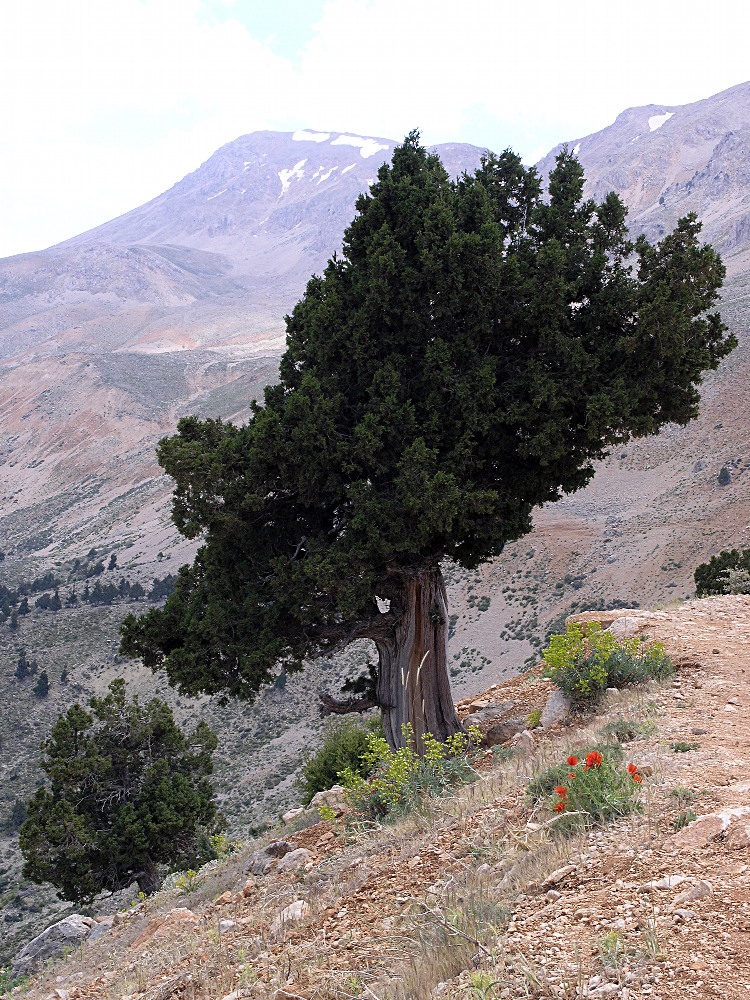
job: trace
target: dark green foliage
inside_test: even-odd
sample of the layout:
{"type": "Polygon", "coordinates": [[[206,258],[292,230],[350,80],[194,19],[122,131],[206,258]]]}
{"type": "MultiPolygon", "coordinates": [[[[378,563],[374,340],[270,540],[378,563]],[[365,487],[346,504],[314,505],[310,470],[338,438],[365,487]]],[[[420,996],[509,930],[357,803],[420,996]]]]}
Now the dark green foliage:
{"type": "Polygon", "coordinates": [[[268,388],[245,427],[188,417],[158,447],[159,462],[175,481],[173,520],[185,537],[203,539],[193,565],[182,567],[164,607],[123,623],[121,652],[163,668],[183,693],[208,692],[250,698],[275,677],[280,661],[291,671],[360,637],[397,647],[409,582],[447,557],[473,568],[531,529],[532,509],[585,486],[610,446],[657,431],[667,422],[685,423],[697,414],[701,372],[714,368],[736,343],[713,309],[725,270],[717,253],[699,241],[700,224],[690,215],[657,245],[628,241],[625,206],[611,193],[600,206],[583,199],[583,168],[567,150],[559,155],[544,201],[538,176],[511,152],[488,156],[474,175],[451,182],[437,157],[426,152],[413,132],[380,170],[370,193],[359,198],[339,256],[309,282],[304,296],[287,319],[287,350],[281,361],[280,384],[268,388]],[[374,598],[389,599],[390,611],[380,614],[374,598]]]}
{"type": "Polygon", "coordinates": [[[20,680],[24,679],[37,673],[38,666],[36,659],[31,660],[27,659],[25,650],[21,649],[15,673],[15,677],[20,680]]]}
{"type": "Polygon", "coordinates": [[[318,791],[326,790],[339,782],[339,773],[349,767],[354,772],[366,778],[371,771],[362,763],[361,756],[367,748],[367,737],[371,734],[384,735],[379,718],[365,722],[351,718],[346,718],[330,722],[326,729],[322,744],[318,750],[306,756],[301,773],[302,803],[307,805],[318,791]]]}
{"type": "Polygon", "coordinates": [[[727,579],[727,569],[744,569],[750,571],[750,549],[745,549],[740,552],[736,549],[721,551],[718,556],[712,556],[708,563],[701,563],[694,572],[694,579],[696,586],[696,596],[701,597],[726,593],[727,579]]]}
{"type": "Polygon", "coordinates": [[[182,868],[197,862],[200,829],[215,827],[216,813],[210,781],[216,738],[203,722],[188,736],[176,726],[170,708],[156,698],[143,707],[137,699],[127,702],[124,681],[115,680],[104,698],[91,698],[89,713],[76,704],[60,716],[43,748],[45,753],[42,765],[49,783],[38,790],[28,805],[28,818],[20,830],[20,846],[25,859],[24,876],[36,882],[52,882],[63,899],[79,901],[91,898],[104,889],[115,891],[137,882],[147,894],[158,888],[157,865],[166,864],[182,868]]]}
{"type": "Polygon", "coordinates": [[[40,674],[34,687],[33,692],[36,697],[41,699],[47,697],[50,687],[49,678],[47,672],[43,670],[40,674]]]}
{"type": "Polygon", "coordinates": [[[176,577],[168,573],[163,579],[154,578],[151,590],[148,596],[150,601],[158,601],[168,597],[174,592],[176,577]]]}
{"type": "Polygon", "coordinates": [[[731,480],[731,474],[729,469],[725,464],[721,469],[718,475],[717,479],[718,485],[725,486],[729,484],[731,480]]]}
{"type": "Polygon", "coordinates": [[[110,557],[110,559],[107,568],[110,571],[116,568],[117,564],[117,555],[114,551],[110,557]]]}

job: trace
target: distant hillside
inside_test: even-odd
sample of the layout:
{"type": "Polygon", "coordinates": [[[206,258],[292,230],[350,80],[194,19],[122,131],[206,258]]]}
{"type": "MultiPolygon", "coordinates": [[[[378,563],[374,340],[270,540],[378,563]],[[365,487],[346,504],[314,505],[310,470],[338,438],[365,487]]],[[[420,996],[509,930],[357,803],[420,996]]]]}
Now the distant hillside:
{"type": "MultiPolygon", "coordinates": [[[[204,164],[157,198],[125,215],[48,250],[0,260],[0,361],[33,350],[51,354],[73,349],[157,353],[201,347],[227,346],[242,353],[283,349],[283,318],[300,296],[311,273],[320,272],[333,252],[340,248],[344,230],[353,217],[355,199],[375,180],[379,166],[392,158],[394,141],[304,130],[293,133],[255,132],[225,145],[204,164]]],[[[482,150],[462,143],[435,147],[449,171],[456,174],[477,166],[482,150]]]]}
{"type": "MultiPolygon", "coordinates": [[[[584,168],[587,180],[586,194],[599,202],[611,189],[617,192],[629,206],[631,227],[654,240],[673,228],[679,218],[693,211],[703,220],[705,237],[725,254],[733,274],[747,269],[750,262],[750,81],[701,101],[685,106],[652,105],[624,110],[612,125],[594,134],[569,140],[567,145],[577,154],[584,168]]],[[[562,144],[551,151],[537,166],[547,175],[562,144]]]]}

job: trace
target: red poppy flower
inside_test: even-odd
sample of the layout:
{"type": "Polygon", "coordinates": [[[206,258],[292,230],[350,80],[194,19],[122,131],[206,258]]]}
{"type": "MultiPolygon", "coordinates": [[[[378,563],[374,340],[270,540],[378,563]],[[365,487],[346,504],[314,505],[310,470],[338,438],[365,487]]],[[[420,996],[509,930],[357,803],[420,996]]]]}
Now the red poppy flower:
{"type": "Polygon", "coordinates": [[[631,762],[632,763],[629,763],[627,768],[629,773],[632,775],[637,774],[638,770],[637,766],[631,762]]]}
{"type": "Polygon", "coordinates": [[[632,780],[637,783],[640,784],[642,781],[642,777],[639,773],[636,773],[632,774],[632,780]]]}
{"type": "Polygon", "coordinates": [[[587,754],[585,761],[585,769],[589,769],[593,767],[600,767],[603,759],[601,753],[596,751],[592,751],[587,754]]]}
{"type": "Polygon", "coordinates": [[[579,762],[578,757],[574,755],[570,755],[567,759],[567,764],[572,767],[576,766],[579,762]]]}
{"type": "Polygon", "coordinates": [[[575,779],[576,775],[574,771],[573,773],[572,770],[569,774],[569,778],[571,779],[575,779]]]}
{"type": "Polygon", "coordinates": [[[561,800],[554,807],[554,811],[557,812],[561,812],[565,810],[565,802],[561,800]]]}
{"type": "Polygon", "coordinates": [[[554,792],[558,795],[564,798],[567,794],[568,789],[564,786],[560,785],[555,787],[554,792]]]}

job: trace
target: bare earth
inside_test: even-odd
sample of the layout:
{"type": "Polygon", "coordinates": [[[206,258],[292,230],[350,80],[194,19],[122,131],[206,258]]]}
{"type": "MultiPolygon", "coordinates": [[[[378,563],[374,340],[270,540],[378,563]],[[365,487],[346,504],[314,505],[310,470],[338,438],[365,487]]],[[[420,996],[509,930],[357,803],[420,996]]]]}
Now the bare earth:
{"type": "MultiPolygon", "coordinates": [[[[609,624],[614,617],[637,617],[640,634],[663,642],[678,670],[672,681],[610,696],[598,713],[537,733],[531,754],[504,761],[490,753],[479,767],[480,779],[451,798],[433,801],[425,813],[369,832],[345,833],[342,821],[318,823],[287,838],[312,853],[299,872],[252,877],[242,874],[250,848],[203,877],[194,893],[166,890],[117,920],[114,929],[32,982],[27,995],[75,1000],[137,996],[154,1000],[225,996],[320,998],[347,997],[613,997],[667,1000],[688,996],[748,997],[750,984],[750,596],[697,600],[662,611],[621,611],[579,616],[609,624]],[[590,743],[606,722],[621,718],[641,723],[641,735],[624,746],[626,758],[644,769],[641,812],[576,837],[550,838],[549,814],[532,810],[523,793],[530,777],[590,743]],[[296,899],[310,906],[300,919],[274,931],[270,925],[280,911],[296,899]],[[698,818],[676,833],[674,821],[687,802],[698,818]],[[678,743],[696,746],[676,753],[678,743]]],[[[525,711],[544,705],[550,686],[534,672],[493,688],[481,701],[519,698],[525,711]]]]}

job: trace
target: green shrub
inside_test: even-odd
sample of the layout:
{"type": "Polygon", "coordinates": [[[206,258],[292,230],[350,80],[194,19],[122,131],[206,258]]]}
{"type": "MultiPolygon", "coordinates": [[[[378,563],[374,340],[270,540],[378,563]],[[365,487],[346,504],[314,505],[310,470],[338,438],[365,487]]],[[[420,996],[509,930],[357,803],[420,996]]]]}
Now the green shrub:
{"type": "Polygon", "coordinates": [[[472,779],[475,775],[467,753],[471,745],[480,745],[481,733],[477,727],[469,727],[469,737],[460,731],[441,744],[428,732],[423,737],[424,751],[421,757],[415,752],[413,730],[407,725],[403,727],[405,746],[392,752],[383,736],[368,735],[367,748],[362,757],[371,775],[369,781],[349,768],[339,776],[347,789],[348,801],[355,811],[365,818],[382,818],[389,815],[400,815],[417,808],[422,800],[429,795],[442,795],[458,784],[472,779]]]}
{"type": "MultiPolygon", "coordinates": [[[[566,763],[551,767],[530,781],[526,790],[527,799],[533,804],[537,804],[551,796],[555,787],[563,784],[568,778],[572,767],[566,763]]],[[[583,760],[589,753],[598,753],[612,765],[619,765],[623,761],[624,755],[622,748],[618,743],[611,744],[596,743],[587,746],[582,753],[583,760]]]]}
{"type": "Polygon", "coordinates": [[[563,830],[591,823],[605,823],[638,809],[637,794],[642,778],[636,766],[631,763],[626,770],[614,757],[592,748],[580,758],[571,754],[566,763],[549,770],[563,775],[548,794],[549,805],[556,814],[561,814],[556,827],[563,830]]]}
{"type": "Polygon", "coordinates": [[[598,622],[591,621],[584,636],[582,624],[575,622],[568,623],[565,635],[551,635],[549,646],[542,654],[547,667],[546,673],[565,694],[579,702],[595,702],[608,687],[621,687],[653,678],[661,679],[673,673],[672,665],[660,642],[644,648],[635,638],[626,639],[620,644],[611,632],[604,631],[598,622]]]}
{"type": "Polygon", "coordinates": [[[370,774],[370,767],[361,758],[368,748],[368,738],[372,736],[384,736],[380,717],[365,722],[349,717],[332,721],[327,725],[322,744],[318,750],[306,755],[301,772],[300,783],[303,804],[307,805],[317,792],[327,790],[339,782],[339,773],[348,769],[364,778],[370,774]]]}

